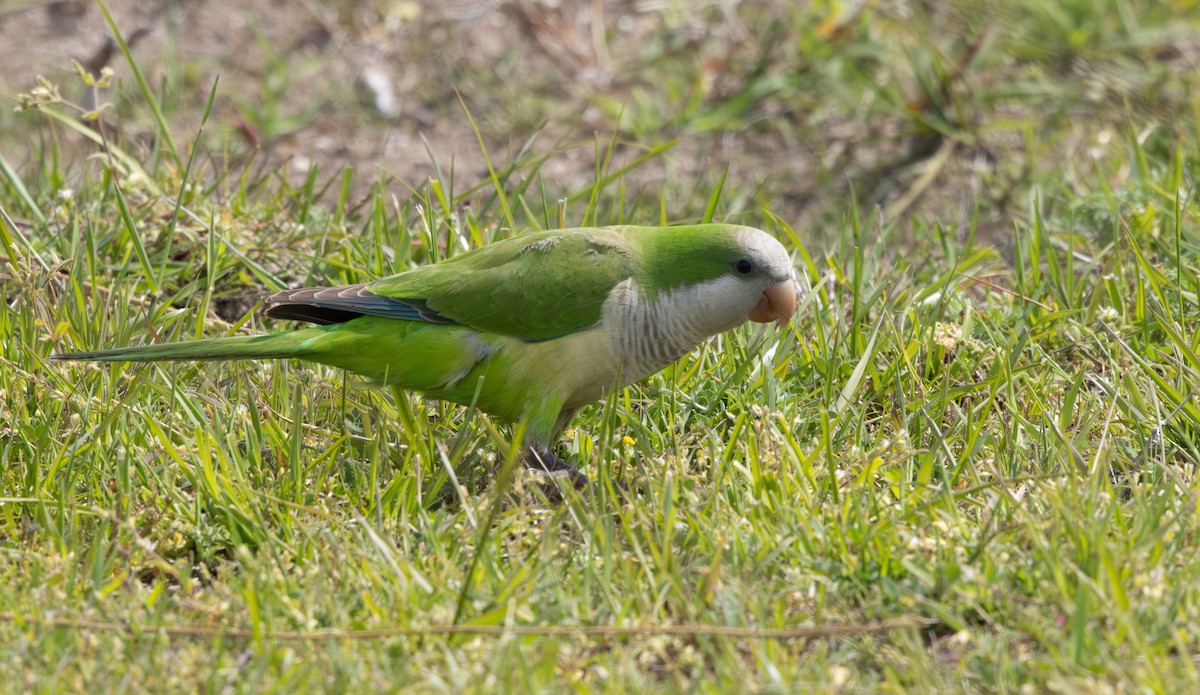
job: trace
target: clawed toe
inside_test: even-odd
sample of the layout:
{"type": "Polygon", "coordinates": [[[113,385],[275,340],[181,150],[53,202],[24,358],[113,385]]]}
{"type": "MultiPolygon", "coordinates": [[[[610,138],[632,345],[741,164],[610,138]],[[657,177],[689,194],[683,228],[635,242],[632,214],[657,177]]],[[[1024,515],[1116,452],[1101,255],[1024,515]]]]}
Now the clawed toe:
{"type": "Polygon", "coordinates": [[[528,448],[523,456],[523,462],[527,470],[547,480],[563,480],[568,481],[577,489],[582,489],[588,487],[589,479],[584,473],[573,467],[544,446],[533,446],[528,448]]]}

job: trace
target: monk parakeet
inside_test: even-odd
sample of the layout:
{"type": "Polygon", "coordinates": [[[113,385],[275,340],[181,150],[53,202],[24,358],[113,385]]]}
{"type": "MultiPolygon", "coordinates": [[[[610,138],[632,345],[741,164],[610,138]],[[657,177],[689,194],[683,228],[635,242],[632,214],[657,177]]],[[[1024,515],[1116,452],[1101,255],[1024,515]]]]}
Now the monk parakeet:
{"type": "Polygon", "coordinates": [[[552,445],[577,411],[611,391],[659,371],[708,338],[750,321],[786,323],[796,309],[798,294],[792,263],[782,244],[762,230],[736,225],[707,224],[672,227],[623,226],[543,231],[501,241],[436,263],[363,284],[289,290],[270,296],[265,303],[267,316],[319,325],[268,335],[230,337],[55,355],[62,360],[136,361],[295,358],[343,368],[381,385],[395,385],[434,398],[472,406],[509,423],[524,423],[523,459],[528,467],[580,477],[552,452],[552,445]]]}

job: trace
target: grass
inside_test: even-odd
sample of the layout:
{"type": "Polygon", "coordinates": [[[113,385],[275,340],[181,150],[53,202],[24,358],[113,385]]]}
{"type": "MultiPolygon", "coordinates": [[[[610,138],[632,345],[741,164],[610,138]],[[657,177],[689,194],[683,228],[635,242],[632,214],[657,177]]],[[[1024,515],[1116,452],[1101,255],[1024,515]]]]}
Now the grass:
{"type": "MultiPolygon", "coordinates": [[[[1200,421],[1200,243],[1193,173],[1200,163],[1195,76],[1173,72],[1159,57],[1189,51],[1186,2],[1168,12],[1151,3],[1022,3],[989,30],[967,1],[901,18],[871,6],[848,16],[746,3],[737,20],[782,37],[773,53],[710,40],[682,53],[670,21],[644,53],[629,56],[628,129],[599,143],[591,181],[557,182],[539,174],[557,152],[536,142],[492,157],[478,182],[439,162],[439,177],[408,189],[358,172],[309,170],[299,182],[230,151],[212,112],[222,87],[205,86],[204,129],[168,139],[177,105],[159,104],[152,78],[96,85],[121,118],[95,134],[48,88],[38,113],[19,115],[33,136],[0,159],[0,660],[13,690],[749,691],[842,690],[939,691],[1191,691],[1200,680],[1200,569],[1196,483],[1200,421]],[[527,230],[590,223],[694,221],[707,216],[763,226],[790,247],[811,293],[793,325],[777,333],[744,326],[583,413],[566,438],[570,458],[593,474],[593,486],[553,504],[530,485],[497,495],[487,472],[508,453],[509,432],[467,410],[358,386],[339,371],[281,363],[71,366],[48,362],[54,351],[275,329],[249,299],[293,283],[357,283],[527,230]],[[800,213],[813,227],[794,226],[779,179],[754,183],[700,169],[659,189],[637,183],[670,149],[747,132],[754,142],[809,142],[839,117],[857,140],[883,132],[873,152],[853,156],[828,137],[830,171],[810,180],[826,200],[800,213]],[[82,133],[102,157],[73,164],[62,144],[82,133]],[[680,99],[654,99],[650,84],[680,99]]],[[[485,147],[504,114],[489,110],[473,122],[485,147]]],[[[459,109],[497,97],[480,84],[459,109]]]]}

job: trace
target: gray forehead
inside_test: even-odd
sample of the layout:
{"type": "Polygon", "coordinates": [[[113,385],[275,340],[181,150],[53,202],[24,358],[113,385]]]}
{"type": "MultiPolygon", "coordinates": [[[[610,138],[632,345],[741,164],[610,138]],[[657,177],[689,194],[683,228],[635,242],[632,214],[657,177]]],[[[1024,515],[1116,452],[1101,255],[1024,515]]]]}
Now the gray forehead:
{"type": "Polygon", "coordinates": [[[790,258],[782,244],[773,237],[763,231],[752,228],[743,228],[739,233],[738,238],[739,244],[749,253],[761,262],[777,265],[790,266],[790,258]]]}

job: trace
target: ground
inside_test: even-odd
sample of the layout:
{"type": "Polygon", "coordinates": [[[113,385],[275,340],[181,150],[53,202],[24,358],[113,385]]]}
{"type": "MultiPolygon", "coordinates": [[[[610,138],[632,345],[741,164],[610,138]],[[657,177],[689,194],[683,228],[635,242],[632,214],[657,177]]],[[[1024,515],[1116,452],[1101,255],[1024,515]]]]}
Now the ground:
{"type": "MultiPolygon", "coordinates": [[[[1150,119],[1179,108],[1179,74],[1194,67],[1200,50],[1195,34],[1180,29],[1140,34],[1119,53],[1102,53],[1105,26],[1075,7],[1080,16],[1053,17],[1078,45],[1056,45],[999,9],[968,2],[918,10],[908,3],[791,6],[772,0],[736,2],[565,2],[518,0],[290,3],[206,1],[143,3],[118,0],[107,5],[147,68],[149,82],[172,84],[170,127],[184,143],[194,135],[210,88],[220,78],[208,136],[211,150],[302,181],[314,164],[328,176],[348,167],[358,172],[356,192],[363,196],[380,177],[398,194],[451,166],[465,189],[486,178],[473,116],[494,160],[507,163],[529,144],[545,159],[539,170],[553,193],[576,189],[591,176],[614,135],[616,165],[670,141],[672,148],[630,173],[630,186],[656,192],[712,186],[726,168],[732,189],[762,191],[794,226],[815,232],[843,212],[850,193],[900,218],[913,213],[964,228],[983,207],[985,232],[1008,235],[1004,206],[978,206],[980,195],[1005,203],[1040,182],[1030,158],[1084,159],[1106,128],[1118,127],[1127,110],[1150,119]],[[1015,43],[1030,53],[994,60],[998,45],[1015,43]],[[1040,139],[1033,129],[1064,129],[1070,120],[1069,137],[1040,139]],[[908,21],[915,11],[936,24],[932,32],[908,21]],[[836,55],[850,46],[867,48],[862,55],[836,55]]],[[[96,2],[68,1],[19,4],[0,15],[0,90],[14,95],[41,73],[78,96],[71,59],[96,70],[111,63],[125,81],[129,77],[96,2]]],[[[145,145],[145,124],[132,106],[121,108],[123,136],[145,145]]],[[[7,121],[6,128],[17,139],[27,123],[7,121]]]]}
{"type": "Polygon", "coordinates": [[[0,585],[0,691],[599,691],[1190,692],[1200,687],[1200,568],[1196,432],[1200,432],[1200,237],[1193,175],[1200,163],[1200,11],[1192,0],[949,2],[630,1],[37,3],[20,0],[0,7],[0,112],[0,585]],[[291,361],[101,366],[51,361],[59,352],[290,328],[260,315],[259,297],[290,286],[363,282],[535,228],[626,222],[677,224],[706,218],[758,225],[784,242],[809,293],[791,325],[737,329],[578,415],[558,451],[591,477],[581,491],[497,476],[512,449],[510,429],[470,410],[363,385],[337,371],[291,361]],[[105,7],[131,50],[110,41],[105,7]]]}
{"type": "MultiPolygon", "coordinates": [[[[300,181],[314,164],[331,173],[348,166],[360,172],[360,193],[385,173],[399,192],[434,175],[434,159],[472,186],[486,176],[476,134],[466,112],[477,119],[493,157],[505,161],[538,132],[538,148],[554,152],[540,172],[563,191],[592,176],[597,152],[616,131],[631,90],[644,87],[636,71],[647,52],[647,36],[677,45],[672,50],[694,50],[703,42],[715,54],[732,52],[731,42],[745,40],[747,29],[736,22],[715,22],[718,8],[682,4],[642,10],[635,3],[437,2],[344,3],[214,2],[168,3],[113,2],[108,8],[134,40],[135,52],[151,65],[151,82],[168,74],[182,84],[181,118],[171,124],[183,138],[195,132],[202,103],[215,78],[222,80],[213,119],[217,129],[228,130],[238,152],[261,156],[263,168],[286,169],[300,181]]],[[[89,1],[44,3],[4,15],[0,28],[10,39],[0,51],[6,70],[0,84],[10,95],[29,85],[32,74],[44,74],[58,82],[72,74],[71,58],[98,68],[115,56],[99,6],[89,1]]],[[[714,138],[687,139],[675,154],[637,172],[655,187],[671,176],[712,178],[727,163],[739,183],[778,178],[811,166],[802,153],[780,158],[778,136],[749,132],[718,143],[714,138]]],[[[627,160],[645,145],[634,142],[617,156],[627,160]]],[[[679,94],[654,97],[677,101],[679,94]]]]}

